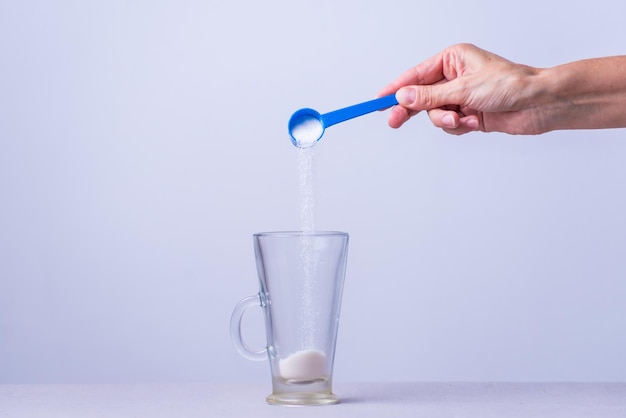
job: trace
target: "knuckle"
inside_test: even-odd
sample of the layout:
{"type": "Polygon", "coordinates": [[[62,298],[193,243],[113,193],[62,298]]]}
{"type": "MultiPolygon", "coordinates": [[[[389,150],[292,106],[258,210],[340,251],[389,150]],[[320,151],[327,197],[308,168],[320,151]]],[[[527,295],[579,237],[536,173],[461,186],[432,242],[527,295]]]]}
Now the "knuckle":
{"type": "Polygon", "coordinates": [[[417,88],[415,105],[421,109],[429,110],[435,108],[435,103],[432,86],[421,86],[418,90],[417,88]]]}

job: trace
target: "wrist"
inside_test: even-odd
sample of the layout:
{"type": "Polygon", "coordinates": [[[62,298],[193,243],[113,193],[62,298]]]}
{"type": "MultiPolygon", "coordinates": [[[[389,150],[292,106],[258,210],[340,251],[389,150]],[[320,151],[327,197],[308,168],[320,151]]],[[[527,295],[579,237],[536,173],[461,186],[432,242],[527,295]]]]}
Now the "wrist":
{"type": "Polygon", "coordinates": [[[525,96],[523,107],[528,116],[528,119],[531,124],[530,128],[533,134],[540,134],[555,130],[562,129],[569,124],[568,118],[572,116],[573,112],[571,100],[569,96],[571,92],[568,86],[571,82],[568,75],[564,74],[562,67],[553,67],[551,68],[535,68],[532,75],[527,79],[527,93],[525,96]]]}
{"type": "Polygon", "coordinates": [[[574,62],[550,68],[539,70],[535,90],[537,95],[535,99],[538,128],[544,132],[562,129],[588,129],[626,127],[626,120],[622,110],[626,104],[626,79],[623,75],[623,69],[626,64],[626,57],[609,57],[574,62]]]}

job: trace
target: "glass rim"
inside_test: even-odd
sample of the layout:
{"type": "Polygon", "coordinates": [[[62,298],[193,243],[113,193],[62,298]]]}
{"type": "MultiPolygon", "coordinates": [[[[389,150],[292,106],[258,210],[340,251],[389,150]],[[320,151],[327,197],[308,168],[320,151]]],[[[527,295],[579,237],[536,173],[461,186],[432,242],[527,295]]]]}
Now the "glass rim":
{"type": "Polygon", "coordinates": [[[350,235],[346,232],[337,231],[317,230],[308,231],[302,230],[295,230],[293,231],[276,231],[260,232],[252,234],[255,237],[290,237],[313,236],[343,236],[347,237],[350,235]]]}

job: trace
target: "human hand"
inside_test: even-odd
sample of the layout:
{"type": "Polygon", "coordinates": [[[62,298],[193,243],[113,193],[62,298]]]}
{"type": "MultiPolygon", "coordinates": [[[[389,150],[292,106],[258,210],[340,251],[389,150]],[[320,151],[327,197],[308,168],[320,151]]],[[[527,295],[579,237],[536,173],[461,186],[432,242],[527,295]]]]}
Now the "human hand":
{"type": "Polygon", "coordinates": [[[395,93],[399,104],[391,109],[388,122],[392,128],[398,128],[422,110],[426,110],[433,124],[449,133],[458,135],[473,131],[491,132],[496,131],[514,134],[537,134],[545,131],[541,123],[541,106],[533,102],[538,97],[532,86],[533,78],[539,74],[542,70],[514,63],[470,44],[460,44],[448,48],[431,58],[408,70],[379,92],[379,96],[395,93]]]}

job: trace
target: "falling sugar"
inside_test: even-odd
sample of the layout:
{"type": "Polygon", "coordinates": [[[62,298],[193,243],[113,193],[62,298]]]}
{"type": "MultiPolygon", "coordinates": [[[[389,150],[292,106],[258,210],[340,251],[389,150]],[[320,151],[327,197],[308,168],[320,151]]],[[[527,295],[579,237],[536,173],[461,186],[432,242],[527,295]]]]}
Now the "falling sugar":
{"type": "Polygon", "coordinates": [[[299,168],[300,190],[300,220],[303,233],[300,244],[300,262],[301,266],[303,283],[301,295],[302,316],[300,324],[301,346],[303,349],[311,347],[314,339],[313,334],[315,329],[314,322],[314,305],[313,300],[314,294],[313,284],[314,280],[313,239],[311,235],[315,228],[314,223],[314,202],[313,173],[315,154],[316,152],[314,148],[304,148],[299,150],[298,163],[299,168]]]}
{"type": "Polygon", "coordinates": [[[300,297],[301,315],[299,320],[300,348],[295,352],[280,360],[278,365],[281,378],[290,383],[296,384],[324,380],[325,353],[314,348],[316,328],[316,314],[314,298],[315,268],[314,236],[311,234],[315,231],[314,214],[314,193],[313,180],[315,153],[314,147],[302,147],[298,152],[299,187],[300,207],[300,221],[302,233],[299,252],[302,285],[300,297]]]}
{"type": "Polygon", "coordinates": [[[300,219],[302,232],[309,233],[314,230],[314,204],[313,181],[313,169],[315,154],[315,149],[312,148],[299,149],[298,159],[299,177],[300,211],[300,219]]]}

